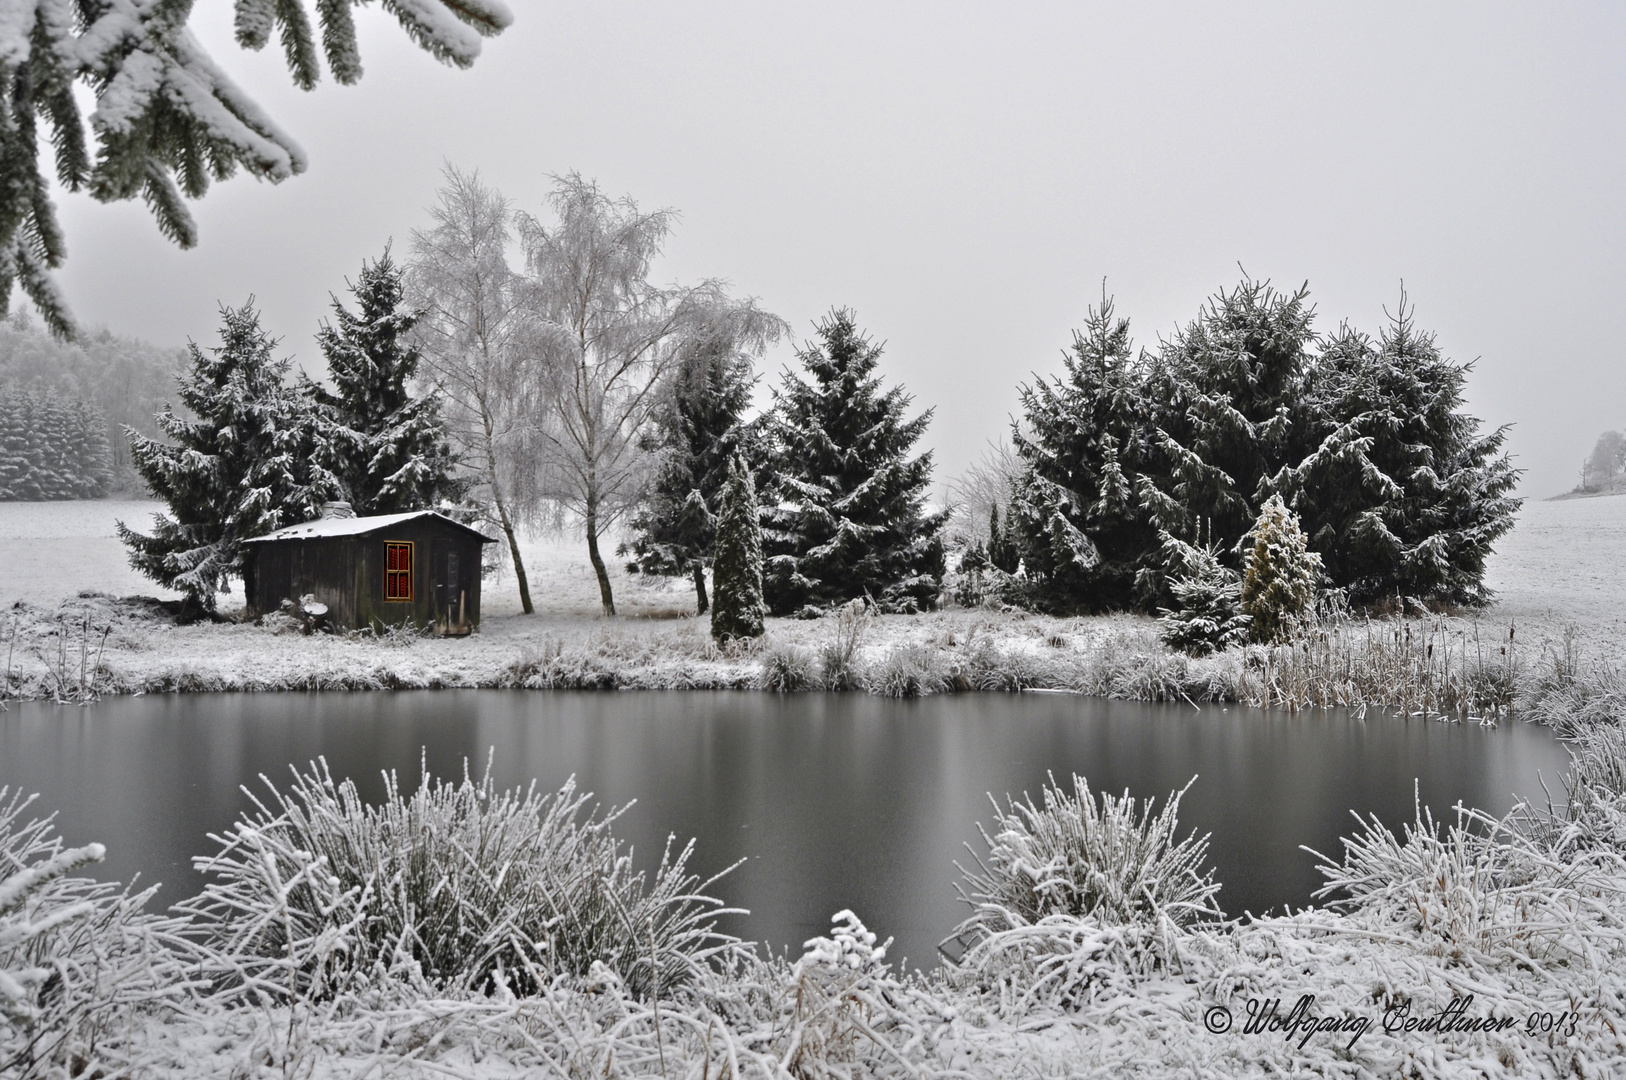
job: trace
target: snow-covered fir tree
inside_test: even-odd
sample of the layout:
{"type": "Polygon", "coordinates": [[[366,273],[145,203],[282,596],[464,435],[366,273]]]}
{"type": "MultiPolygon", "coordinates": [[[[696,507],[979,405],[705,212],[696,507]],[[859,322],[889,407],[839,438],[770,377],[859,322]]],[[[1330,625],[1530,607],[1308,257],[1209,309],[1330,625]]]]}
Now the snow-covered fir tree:
{"type": "Polygon", "coordinates": [[[1267,499],[1248,537],[1250,546],[1240,593],[1241,609],[1249,617],[1249,632],[1253,640],[1266,643],[1283,640],[1313,609],[1322,571],[1322,558],[1309,550],[1299,519],[1276,494],[1267,499]]]}
{"type": "Polygon", "coordinates": [[[765,594],[770,611],[780,615],[805,609],[826,610],[853,598],[870,597],[886,610],[913,611],[934,607],[946,564],[941,534],[946,514],[925,510],[932,465],[932,453],[908,456],[932,418],[929,410],[910,420],[904,416],[911,399],[899,386],[883,392],[875,371],[882,351],[857,329],[852,311],[838,309],[817,325],[819,340],[797,353],[808,379],[786,372],[769,422],[775,489],[764,510],[765,594]]]}
{"type": "Polygon", "coordinates": [[[313,463],[314,437],[308,399],[286,381],[291,362],[272,358],[276,342],[261,329],[252,299],[240,309],[222,309],[221,346],[206,351],[190,344],[190,369],[178,382],[178,397],[196,419],[183,419],[166,407],[159,415],[159,425],[171,441],[166,443],[128,430],[135,467],[155,496],[168,504],[169,514],[155,514],[152,534],[144,535],[118,522],[118,533],[129,549],[132,566],[161,585],[184,592],[189,612],[213,612],[217,593],[228,589],[228,578],[240,574],[243,542],[286,525],[312,519],[339,490],[336,479],[313,463]]]}
{"type": "Polygon", "coordinates": [[[1512,522],[1516,473],[1503,449],[1506,430],[1480,433],[1478,421],[1461,411],[1467,368],[1442,358],[1431,336],[1416,332],[1407,306],[1376,343],[1346,327],[1325,341],[1314,334],[1307,289],[1281,294],[1265,283],[1246,280],[1211,299],[1199,316],[1150,355],[1131,360],[1125,324],[1108,324],[1105,304],[1076,339],[1064,378],[1023,391],[1024,422],[1014,440],[1026,466],[1014,485],[1011,516],[1036,598],[1058,611],[1166,607],[1175,601],[1160,535],[1187,536],[1204,520],[1223,564],[1243,570],[1248,535],[1264,501],[1276,494],[1303,517],[1310,548],[1323,556],[1329,583],[1367,601],[1398,591],[1459,604],[1484,602],[1484,559],[1512,522]]]}
{"type": "Polygon", "coordinates": [[[358,280],[349,287],[357,307],[353,313],[336,297],[332,302],[334,322],[323,326],[316,339],[327,362],[333,390],[314,384],[309,390],[315,400],[319,461],[334,475],[356,515],[387,514],[429,507],[456,492],[451,473],[454,463],[440,416],[439,396],[432,392],[420,398],[412,392],[421,358],[409,335],[423,314],[405,305],[402,269],[393,262],[388,247],[377,261],[364,264],[358,280]]]}
{"type": "Polygon", "coordinates": [[[1247,641],[1250,618],[1241,607],[1242,584],[1238,575],[1223,564],[1215,547],[1210,543],[1197,542],[1189,544],[1166,534],[1163,538],[1163,550],[1173,607],[1159,610],[1160,638],[1171,647],[1198,658],[1247,641]]]}
{"type": "Polygon", "coordinates": [[[1156,363],[1149,368],[1144,398],[1153,408],[1146,482],[1138,489],[1150,523],[1174,535],[1191,535],[1199,518],[1206,521],[1213,541],[1235,561],[1241,540],[1254,524],[1267,481],[1284,466],[1298,462],[1306,449],[1300,437],[1308,422],[1305,378],[1314,360],[1313,310],[1306,286],[1292,293],[1278,292],[1267,283],[1244,278],[1234,289],[1214,295],[1194,320],[1163,343],[1156,363]]]}
{"type": "Polygon", "coordinates": [[[714,584],[715,600],[711,610],[711,635],[720,641],[761,636],[764,632],[763,557],[758,505],[751,470],[737,453],[730,460],[717,523],[714,584]]]}
{"type": "Polygon", "coordinates": [[[1271,487],[1285,496],[1301,516],[1312,547],[1324,560],[1329,579],[1348,589],[1352,601],[1370,602],[1396,593],[1458,604],[1483,604],[1490,598],[1482,578],[1494,542],[1511,528],[1519,501],[1509,496],[1518,474],[1503,449],[1508,427],[1481,434],[1479,421],[1461,411],[1468,367],[1443,358],[1432,335],[1418,332],[1403,293],[1397,312],[1377,342],[1345,326],[1327,343],[1312,371],[1306,395],[1306,457],[1274,478],[1271,487]]]}
{"type": "Polygon", "coordinates": [[[655,428],[643,446],[659,458],[653,481],[630,522],[632,536],[622,550],[641,573],[690,576],[696,589],[697,614],[705,614],[709,606],[704,569],[712,564],[722,495],[734,458],[744,450],[751,433],[744,420],[755,381],[750,355],[717,347],[718,342],[705,342],[689,351],[674,372],[665,400],[655,418],[655,428]]]}
{"type": "Polygon", "coordinates": [[[1013,427],[1013,444],[1024,466],[1015,483],[1006,527],[1029,574],[1044,583],[1034,596],[1057,610],[1101,610],[1132,605],[1137,575],[1158,560],[1158,532],[1141,503],[1138,487],[1149,467],[1152,405],[1146,398],[1144,363],[1134,355],[1128,320],[1115,315],[1111,298],[1105,298],[1088,312],[1083,332],[1075,332],[1071,350],[1064,355],[1065,374],[1019,390],[1026,423],[1013,427]]]}
{"type": "Polygon", "coordinates": [[[988,565],[1006,574],[1014,574],[1018,569],[1021,558],[1019,545],[1011,532],[1008,519],[1002,528],[998,503],[990,503],[989,512],[989,535],[986,554],[988,565]]]}
{"type": "MultiPolygon", "coordinates": [[[[4,315],[14,285],[19,285],[58,336],[72,331],[67,306],[50,275],[66,255],[39,144],[42,127],[54,154],[54,179],[68,191],[85,191],[102,202],[143,198],[165,236],[185,248],[195,244],[198,230],[183,200],[201,198],[212,180],[225,180],[239,168],[274,183],[305,170],[305,153],[211,60],[187,25],[195,0],[8,0],[0,8],[0,315],[4,315]],[[94,156],[75,90],[82,82],[94,95],[94,156]]],[[[478,55],[482,37],[498,33],[513,21],[503,0],[414,0],[385,4],[413,40],[440,60],[467,68],[478,55]]],[[[260,50],[276,32],[297,86],[313,88],[320,71],[315,33],[303,0],[235,0],[237,43],[260,50]]],[[[321,47],[336,81],[353,84],[361,74],[352,7],[364,0],[318,0],[321,47]]]]}

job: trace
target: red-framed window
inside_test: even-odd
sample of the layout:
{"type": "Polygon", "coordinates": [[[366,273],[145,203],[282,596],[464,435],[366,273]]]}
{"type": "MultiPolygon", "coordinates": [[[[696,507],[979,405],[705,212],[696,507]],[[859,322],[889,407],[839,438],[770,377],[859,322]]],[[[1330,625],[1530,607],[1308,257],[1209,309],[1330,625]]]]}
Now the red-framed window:
{"type": "Polygon", "coordinates": [[[410,602],[413,598],[413,542],[386,542],[385,600],[392,602],[410,602]]]}

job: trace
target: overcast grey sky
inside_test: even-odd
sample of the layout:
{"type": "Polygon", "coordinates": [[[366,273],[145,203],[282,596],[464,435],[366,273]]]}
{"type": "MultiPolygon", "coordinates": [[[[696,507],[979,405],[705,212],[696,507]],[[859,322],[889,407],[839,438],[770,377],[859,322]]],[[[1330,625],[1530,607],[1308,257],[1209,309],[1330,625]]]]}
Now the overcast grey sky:
{"type": "Polygon", "coordinates": [[[230,43],[228,0],[199,0],[196,25],[216,57],[309,152],[310,171],[276,187],[236,177],[195,206],[202,242],[184,253],[162,240],[142,205],[100,206],[79,195],[60,197],[70,259],[61,280],[79,320],[164,343],[215,343],[216,305],[258,296],[268,326],[300,361],[321,368],[312,336],[328,298],[393,236],[401,249],[433,200],[443,159],[481,175],[533,213],[555,174],[577,169],[612,192],[682,212],[659,277],[681,281],[720,276],[793,323],[800,339],[831,305],[849,305],[887,349],[884,371],[937,413],[929,435],[941,480],[954,476],[1009,424],[1018,382],[1058,370],[1060,352],[1105,283],[1146,345],[1193,316],[1206,296],[1247,272],[1291,288],[1308,279],[1324,331],[1346,319],[1375,333],[1404,280],[1422,327],[1434,330],[1448,356],[1478,362],[1469,384],[1471,409],[1490,424],[1509,423],[1526,496],[1568,489],[1599,431],[1626,426],[1626,365],[1621,346],[1626,247],[1626,4],[1014,3],[512,2],[517,21],[468,72],[445,68],[417,50],[376,6],[358,11],[366,75],[358,86],[293,90],[276,48],[250,55],[230,43]]]}

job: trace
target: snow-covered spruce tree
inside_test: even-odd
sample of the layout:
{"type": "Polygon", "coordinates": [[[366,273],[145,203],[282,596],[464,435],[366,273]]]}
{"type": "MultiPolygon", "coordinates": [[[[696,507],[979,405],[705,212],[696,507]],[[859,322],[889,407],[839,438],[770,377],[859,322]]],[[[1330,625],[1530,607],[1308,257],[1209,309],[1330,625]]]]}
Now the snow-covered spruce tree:
{"type": "Polygon", "coordinates": [[[252,298],[240,309],[222,309],[221,347],[206,351],[190,344],[191,369],[178,382],[179,398],[196,420],[181,419],[166,407],[159,415],[159,425],[172,442],[161,442],[128,430],[135,467],[154,495],[168,504],[169,514],[155,514],[152,535],[143,535],[118,522],[118,534],[130,550],[131,566],[164,586],[183,592],[188,614],[214,611],[217,592],[229,589],[228,578],[240,573],[243,541],[278,528],[318,517],[322,504],[338,492],[336,479],[313,463],[314,433],[307,398],[285,382],[291,361],[271,357],[276,343],[260,327],[252,298]]]}
{"type": "MultiPolygon", "coordinates": [[[[755,426],[744,422],[755,380],[752,356],[767,339],[741,340],[737,330],[750,329],[750,320],[718,319],[712,332],[685,343],[656,412],[652,432],[644,437],[642,449],[657,456],[654,478],[630,520],[632,538],[619,551],[632,556],[634,568],[645,574],[689,575],[695,585],[698,615],[709,610],[704,569],[712,564],[722,494],[733,459],[743,453],[748,463],[757,459],[755,426]]],[[[739,315],[754,315],[755,308],[741,308],[739,315]]],[[[767,327],[773,338],[779,335],[777,325],[767,327]]]]}
{"type": "Polygon", "coordinates": [[[74,463],[74,481],[72,497],[78,499],[97,499],[106,496],[112,484],[112,459],[106,416],[93,403],[81,401],[72,404],[68,436],[74,463]]]}
{"type": "MultiPolygon", "coordinates": [[[[208,57],[187,25],[195,0],[8,0],[0,9],[0,317],[8,307],[14,283],[20,285],[54,333],[65,337],[73,328],[67,306],[48,272],[62,264],[66,248],[41,160],[39,127],[49,128],[57,182],[69,191],[85,191],[101,202],[143,198],[166,237],[185,248],[195,244],[198,230],[183,200],[201,198],[212,180],[224,180],[241,167],[259,178],[278,182],[305,169],[305,153],[208,57]],[[77,83],[88,84],[96,99],[88,130],[74,92],[77,83]],[[97,140],[93,159],[87,135],[97,140]]],[[[479,54],[482,37],[497,34],[513,21],[503,0],[390,0],[385,5],[414,41],[442,61],[467,68],[479,54]]],[[[310,90],[320,73],[315,36],[303,0],[235,0],[237,42],[260,50],[276,30],[296,85],[310,90]]],[[[353,84],[362,74],[351,8],[363,0],[318,0],[321,45],[336,82],[353,84]]]]}
{"type": "Polygon", "coordinates": [[[1062,376],[1019,389],[1024,424],[1013,426],[1013,442],[1024,466],[1015,483],[1006,524],[1042,604],[1054,610],[1100,610],[1130,606],[1134,602],[1136,575],[1158,559],[1158,532],[1141,505],[1138,490],[1149,464],[1153,405],[1145,395],[1146,361],[1133,353],[1128,320],[1115,317],[1111,298],[1088,311],[1083,331],[1075,333],[1062,376]]]}
{"type": "Polygon", "coordinates": [[[1241,602],[1242,585],[1238,575],[1223,564],[1214,545],[1197,542],[1190,545],[1166,533],[1163,538],[1164,557],[1169,567],[1167,578],[1174,604],[1159,611],[1160,638],[1170,647],[1197,657],[1244,643],[1248,636],[1249,616],[1243,613],[1241,602]]]}
{"type": "Polygon", "coordinates": [[[720,641],[761,636],[764,632],[763,557],[758,505],[751,472],[739,454],[730,459],[728,475],[722,496],[715,541],[714,600],[711,611],[711,634],[720,641]]]}
{"type": "Polygon", "coordinates": [[[1403,293],[1399,308],[1377,342],[1345,326],[1327,342],[1311,372],[1302,413],[1309,445],[1302,460],[1273,478],[1270,486],[1294,503],[1332,584],[1347,588],[1353,602],[1370,602],[1396,593],[1455,604],[1483,605],[1490,597],[1483,584],[1484,565],[1495,541],[1510,529],[1520,501],[1509,496],[1518,476],[1503,448],[1507,427],[1481,434],[1478,420],[1461,411],[1468,365],[1458,365],[1441,356],[1433,336],[1417,331],[1403,293]]]}
{"type": "Polygon", "coordinates": [[[357,515],[387,514],[429,507],[455,491],[450,475],[454,464],[441,420],[438,393],[416,398],[411,389],[421,358],[409,335],[423,314],[405,305],[402,273],[387,248],[377,261],[365,264],[357,281],[350,288],[358,309],[352,314],[336,296],[332,302],[335,324],[324,325],[316,338],[327,362],[334,391],[313,384],[309,389],[317,405],[318,449],[324,466],[333,474],[357,515]]]}
{"type": "Polygon", "coordinates": [[[765,592],[770,611],[779,615],[807,608],[828,609],[854,598],[871,597],[885,610],[911,612],[935,606],[945,567],[942,512],[927,513],[924,506],[932,469],[932,455],[907,456],[932,418],[930,409],[910,421],[904,415],[911,399],[898,386],[882,393],[875,370],[882,351],[858,330],[852,312],[841,308],[816,325],[820,340],[797,353],[810,379],[803,381],[787,370],[769,421],[776,487],[764,512],[765,592]]]}
{"type": "Polygon", "coordinates": [[[1279,496],[1272,496],[1264,505],[1248,537],[1251,543],[1241,589],[1241,609],[1249,618],[1250,635],[1255,641],[1269,643],[1282,640],[1290,634],[1296,624],[1312,612],[1322,571],[1321,557],[1309,550],[1297,516],[1288,509],[1279,496]]]}
{"type": "MultiPolygon", "coordinates": [[[[1173,535],[1192,535],[1197,519],[1205,519],[1216,547],[1234,559],[1258,514],[1259,501],[1269,494],[1267,483],[1282,467],[1297,463],[1308,450],[1302,434],[1308,426],[1305,382],[1314,358],[1313,307],[1309,304],[1307,285],[1292,293],[1279,293],[1268,283],[1245,278],[1232,290],[1216,294],[1193,321],[1163,343],[1146,384],[1146,397],[1155,407],[1149,436],[1154,456],[1138,494],[1150,522],[1173,535]]],[[[1163,599],[1168,593],[1154,567],[1141,570],[1140,590],[1145,597],[1163,599]]]]}

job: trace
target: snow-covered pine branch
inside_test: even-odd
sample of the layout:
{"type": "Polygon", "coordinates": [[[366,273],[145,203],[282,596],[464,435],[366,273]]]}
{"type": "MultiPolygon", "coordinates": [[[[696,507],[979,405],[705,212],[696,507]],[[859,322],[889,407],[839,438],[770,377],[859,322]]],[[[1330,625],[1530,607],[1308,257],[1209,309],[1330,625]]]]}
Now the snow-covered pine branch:
{"type": "MultiPolygon", "coordinates": [[[[0,171],[0,317],[7,311],[14,286],[20,286],[56,335],[72,336],[72,317],[49,272],[61,266],[67,252],[41,161],[38,124],[48,128],[57,181],[69,191],[85,191],[103,203],[142,197],[164,235],[184,248],[197,243],[197,229],[185,201],[203,197],[212,180],[225,180],[240,168],[275,183],[305,170],[305,152],[211,58],[187,26],[195,0],[10,0],[0,11],[0,171]],[[75,84],[88,84],[97,99],[87,122],[74,96],[75,84]],[[97,143],[93,159],[86,128],[97,143]]],[[[479,54],[482,38],[501,33],[513,20],[503,0],[385,0],[384,5],[417,44],[442,61],[467,68],[479,54]]],[[[262,48],[277,29],[296,85],[310,90],[320,77],[312,30],[303,0],[236,0],[237,41],[246,48],[262,48]]],[[[351,8],[363,0],[317,0],[324,49],[337,82],[352,83],[362,75],[351,8]]]]}

